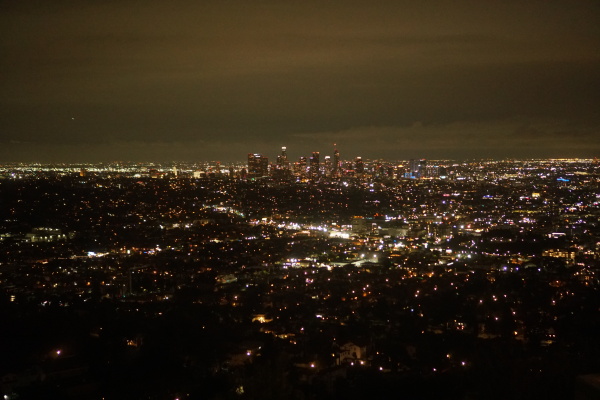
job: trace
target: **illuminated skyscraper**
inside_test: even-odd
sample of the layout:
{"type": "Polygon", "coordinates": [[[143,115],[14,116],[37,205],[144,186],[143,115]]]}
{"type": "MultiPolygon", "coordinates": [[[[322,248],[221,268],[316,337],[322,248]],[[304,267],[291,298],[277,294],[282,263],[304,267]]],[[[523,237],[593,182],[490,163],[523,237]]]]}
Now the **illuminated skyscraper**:
{"type": "Polygon", "coordinates": [[[357,175],[358,174],[363,174],[364,172],[364,163],[362,159],[362,157],[356,157],[355,160],[355,165],[354,169],[357,175]]]}
{"type": "Polygon", "coordinates": [[[286,148],[285,145],[282,149],[281,154],[277,156],[277,162],[275,168],[272,172],[273,177],[281,179],[289,178],[290,174],[290,163],[287,156],[286,148]]]}
{"type": "Polygon", "coordinates": [[[281,154],[277,156],[277,168],[283,170],[289,170],[290,166],[290,163],[287,156],[287,148],[283,145],[281,152],[281,154]]]}
{"type": "Polygon", "coordinates": [[[327,176],[331,176],[332,174],[332,163],[331,156],[325,156],[324,162],[324,166],[325,172],[327,176]]]}
{"type": "Polygon", "coordinates": [[[260,154],[256,154],[248,153],[248,177],[251,178],[261,177],[268,176],[268,158],[263,156],[260,154]]]}
{"type": "Polygon", "coordinates": [[[311,158],[310,156],[309,174],[310,178],[315,179],[313,178],[317,178],[320,174],[320,153],[318,152],[313,152],[311,158]]]}
{"type": "Polygon", "coordinates": [[[306,177],[307,171],[307,158],[305,157],[300,157],[298,162],[296,164],[296,173],[301,177],[306,177]]]}
{"type": "Polygon", "coordinates": [[[404,177],[413,178],[424,178],[429,176],[427,165],[427,160],[425,159],[415,160],[417,159],[412,159],[409,161],[408,172],[404,177]]]}
{"type": "Polygon", "coordinates": [[[418,177],[419,169],[419,165],[418,160],[412,159],[410,159],[408,167],[408,172],[405,176],[409,178],[414,178],[418,177]]]}
{"type": "Polygon", "coordinates": [[[340,154],[336,147],[335,143],[334,145],[333,162],[332,177],[339,177],[341,174],[341,167],[340,154]]]}
{"type": "Polygon", "coordinates": [[[427,160],[423,159],[422,158],[419,162],[419,176],[420,178],[429,177],[428,175],[427,164],[427,160]]]}

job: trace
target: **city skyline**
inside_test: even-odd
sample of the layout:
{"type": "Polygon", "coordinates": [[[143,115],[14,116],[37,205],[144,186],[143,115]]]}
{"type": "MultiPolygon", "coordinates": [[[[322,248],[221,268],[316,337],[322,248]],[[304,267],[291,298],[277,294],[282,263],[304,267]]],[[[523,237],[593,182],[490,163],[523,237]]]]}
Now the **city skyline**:
{"type": "Polygon", "coordinates": [[[94,2],[3,2],[0,6],[0,74],[0,162],[192,161],[217,159],[227,162],[244,159],[247,153],[288,146],[293,158],[338,144],[345,157],[398,159],[423,158],[594,158],[600,151],[600,119],[596,105],[600,102],[598,2],[504,2],[492,5],[471,1],[443,1],[432,4],[380,1],[367,4],[355,2],[262,2],[252,5],[236,0],[216,3],[183,1],[165,3],[152,0],[142,6],[130,1],[101,4],[94,2]]]}

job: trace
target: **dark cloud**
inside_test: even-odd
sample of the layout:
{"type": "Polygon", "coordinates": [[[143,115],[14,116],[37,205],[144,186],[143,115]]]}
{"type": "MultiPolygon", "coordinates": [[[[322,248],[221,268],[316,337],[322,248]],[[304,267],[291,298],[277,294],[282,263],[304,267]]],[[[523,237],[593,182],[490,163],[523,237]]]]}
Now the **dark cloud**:
{"type": "Polygon", "coordinates": [[[400,1],[346,2],[144,1],[73,1],[25,2],[0,2],[0,138],[2,160],[72,160],[76,158],[156,160],[199,159],[241,160],[248,151],[274,153],[284,144],[294,156],[315,150],[328,151],[334,141],[348,153],[374,157],[439,157],[516,156],[535,152],[537,156],[589,156],[598,153],[600,86],[600,52],[599,3],[592,1],[509,2],[443,1],[427,4],[400,1]],[[587,146],[580,146],[577,138],[586,138],[587,146]]]}

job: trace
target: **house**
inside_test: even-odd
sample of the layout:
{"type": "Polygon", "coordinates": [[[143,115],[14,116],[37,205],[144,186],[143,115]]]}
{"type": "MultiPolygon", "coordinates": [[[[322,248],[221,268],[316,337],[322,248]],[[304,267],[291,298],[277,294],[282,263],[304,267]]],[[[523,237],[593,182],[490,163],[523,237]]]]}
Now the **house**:
{"type": "Polygon", "coordinates": [[[337,365],[342,365],[346,364],[355,365],[361,365],[365,366],[368,365],[367,354],[367,345],[359,345],[352,342],[348,342],[341,346],[339,350],[339,354],[337,358],[337,365]]]}

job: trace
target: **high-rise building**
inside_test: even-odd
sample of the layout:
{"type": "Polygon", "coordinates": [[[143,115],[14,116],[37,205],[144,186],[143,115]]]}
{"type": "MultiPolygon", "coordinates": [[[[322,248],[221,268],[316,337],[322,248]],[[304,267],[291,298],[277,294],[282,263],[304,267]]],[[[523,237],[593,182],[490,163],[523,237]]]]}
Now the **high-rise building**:
{"type": "Polygon", "coordinates": [[[268,158],[263,156],[260,154],[256,154],[248,153],[248,177],[251,178],[261,177],[268,176],[268,158]]]}
{"type": "Polygon", "coordinates": [[[290,177],[290,163],[287,156],[287,148],[284,146],[281,151],[281,154],[277,156],[277,162],[272,172],[273,177],[280,179],[286,179],[290,177]]]}
{"type": "Polygon", "coordinates": [[[302,156],[296,164],[295,169],[296,174],[302,178],[306,177],[307,171],[307,158],[302,156]]]}
{"type": "Polygon", "coordinates": [[[281,169],[288,169],[289,167],[289,162],[287,156],[287,149],[284,145],[282,148],[281,154],[277,156],[277,167],[281,169]]]}
{"type": "Polygon", "coordinates": [[[355,160],[355,164],[354,169],[357,175],[358,174],[363,174],[364,172],[364,163],[362,159],[362,157],[356,157],[355,160]]]}
{"type": "Polygon", "coordinates": [[[336,147],[335,143],[334,145],[333,162],[332,177],[339,177],[341,174],[341,167],[340,154],[336,147]]]}
{"type": "Polygon", "coordinates": [[[406,177],[410,178],[414,178],[418,177],[419,168],[419,164],[418,160],[412,159],[409,160],[408,171],[406,177]]]}
{"type": "Polygon", "coordinates": [[[313,178],[317,178],[320,174],[320,153],[318,152],[313,152],[311,158],[310,156],[309,174],[310,178],[315,179],[313,178]]]}
{"type": "Polygon", "coordinates": [[[427,164],[427,160],[423,159],[422,158],[419,162],[418,173],[418,177],[421,178],[429,177],[428,173],[427,164]]]}
{"type": "Polygon", "coordinates": [[[431,177],[431,168],[428,167],[426,159],[422,159],[418,160],[414,159],[410,159],[408,167],[408,171],[405,175],[405,177],[410,178],[422,178],[431,177]]]}
{"type": "Polygon", "coordinates": [[[325,174],[328,176],[331,176],[332,174],[332,163],[331,156],[325,156],[324,163],[325,174]]]}

